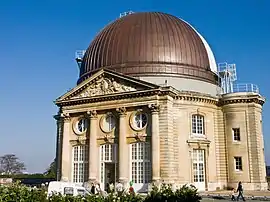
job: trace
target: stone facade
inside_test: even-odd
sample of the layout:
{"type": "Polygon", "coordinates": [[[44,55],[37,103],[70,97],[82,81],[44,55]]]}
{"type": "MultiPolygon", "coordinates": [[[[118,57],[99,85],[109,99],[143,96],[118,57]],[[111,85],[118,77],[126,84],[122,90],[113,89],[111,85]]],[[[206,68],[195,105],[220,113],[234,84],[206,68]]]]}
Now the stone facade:
{"type": "MultiPolygon", "coordinates": [[[[130,145],[139,142],[148,142],[151,146],[151,181],[171,183],[178,185],[193,183],[201,190],[215,190],[230,186],[235,187],[238,181],[242,181],[246,190],[258,190],[267,189],[262,128],[262,107],[264,100],[259,94],[249,93],[235,93],[218,97],[200,93],[179,91],[171,87],[161,87],[157,85],[102,69],[73,89],[57,99],[56,103],[59,108],[59,114],[55,116],[57,123],[57,170],[58,180],[74,181],[73,153],[72,148],[77,145],[88,145],[87,171],[83,175],[89,177],[83,181],[104,181],[101,164],[101,145],[117,144],[114,173],[117,179],[125,184],[134,176],[133,170],[137,171],[133,167],[130,145]],[[133,126],[133,120],[137,113],[144,113],[147,124],[139,129],[133,126]],[[85,118],[88,122],[86,131],[76,131],[76,125],[81,118],[85,118]],[[104,119],[110,115],[116,121],[114,127],[109,129],[103,127],[104,119]],[[196,135],[193,130],[194,120],[198,122],[202,120],[202,135],[196,135]],[[240,141],[234,141],[233,135],[233,129],[240,130],[240,141]],[[241,168],[236,171],[235,158],[241,156],[241,168]],[[199,182],[194,182],[195,176],[199,177],[199,182]],[[203,169],[201,173],[196,169],[203,169]]],[[[138,183],[138,187],[149,182],[145,183],[138,183]]]]}

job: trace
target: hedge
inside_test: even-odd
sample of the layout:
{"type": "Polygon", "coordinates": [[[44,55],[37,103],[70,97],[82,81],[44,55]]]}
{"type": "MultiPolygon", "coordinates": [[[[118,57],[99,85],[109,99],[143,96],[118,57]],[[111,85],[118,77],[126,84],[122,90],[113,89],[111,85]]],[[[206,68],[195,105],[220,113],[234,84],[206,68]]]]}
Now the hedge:
{"type": "Polygon", "coordinates": [[[27,187],[18,183],[6,186],[0,186],[0,202],[62,202],[113,202],[111,201],[118,202],[166,202],[199,202],[202,198],[198,195],[196,187],[190,186],[186,186],[186,185],[175,191],[173,191],[171,185],[162,185],[160,189],[155,186],[153,187],[151,192],[147,196],[143,196],[136,194],[132,195],[124,193],[119,194],[115,193],[110,193],[107,197],[103,197],[98,195],[91,195],[84,198],[80,197],[73,197],[69,196],[53,195],[51,198],[47,199],[47,195],[45,189],[35,189],[27,187]]]}

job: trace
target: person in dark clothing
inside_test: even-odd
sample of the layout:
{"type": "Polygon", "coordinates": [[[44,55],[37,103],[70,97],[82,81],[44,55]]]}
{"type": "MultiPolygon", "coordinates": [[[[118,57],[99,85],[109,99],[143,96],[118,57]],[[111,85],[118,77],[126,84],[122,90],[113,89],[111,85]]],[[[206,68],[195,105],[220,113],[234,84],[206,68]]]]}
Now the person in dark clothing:
{"type": "Polygon", "coordinates": [[[106,193],[108,193],[112,192],[110,190],[110,184],[108,182],[106,185],[106,190],[104,190],[108,192],[106,193]]]}
{"type": "Polygon", "coordinates": [[[244,202],[245,200],[245,199],[243,195],[243,187],[241,181],[238,183],[237,193],[238,191],[237,201],[239,201],[240,196],[244,202]]]}
{"type": "Polygon", "coordinates": [[[95,192],[95,188],[96,190],[94,183],[92,183],[91,188],[91,192],[94,196],[95,192]]]}

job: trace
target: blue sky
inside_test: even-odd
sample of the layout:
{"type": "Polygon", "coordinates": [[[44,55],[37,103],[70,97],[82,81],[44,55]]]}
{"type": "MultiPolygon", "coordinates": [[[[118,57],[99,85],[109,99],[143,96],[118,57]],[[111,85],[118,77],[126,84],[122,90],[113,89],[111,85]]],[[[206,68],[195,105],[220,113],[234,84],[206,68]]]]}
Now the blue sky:
{"type": "MultiPolygon", "coordinates": [[[[0,106],[1,115],[0,120],[0,155],[15,153],[21,160],[25,162],[29,172],[43,172],[55,156],[56,125],[53,116],[57,112],[57,108],[53,105],[53,100],[71,88],[75,86],[78,75],[78,69],[74,59],[76,49],[86,49],[93,38],[104,26],[118,17],[121,12],[132,10],[136,12],[143,11],[159,11],[169,13],[185,20],[192,24],[206,39],[214,51],[217,62],[223,62],[236,63],[238,70],[238,77],[241,83],[249,82],[258,84],[261,92],[266,98],[270,97],[269,85],[270,31],[270,1],[264,0],[228,0],[224,1],[208,0],[203,1],[197,0],[172,0],[162,1],[156,0],[116,1],[90,1],[48,0],[44,1],[28,0],[9,0],[0,2],[0,93],[1,97],[0,106]]],[[[270,101],[264,105],[264,129],[265,143],[270,141],[270,101]]],[[[266,159],[270,165],[270,146],[266,144],[266,159]]]]}

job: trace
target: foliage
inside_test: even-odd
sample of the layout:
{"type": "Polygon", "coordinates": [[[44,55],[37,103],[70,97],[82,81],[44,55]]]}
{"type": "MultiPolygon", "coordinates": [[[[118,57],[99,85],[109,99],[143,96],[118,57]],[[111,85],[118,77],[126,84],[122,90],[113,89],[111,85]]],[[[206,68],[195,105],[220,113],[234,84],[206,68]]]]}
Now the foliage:
{"type": "Polygon", "coordinates": [[[7,186],[0,186],[0,201],[3,202],[18,202],[16,201],[25,202],[35,202],[39,201],[41,202],[46,201],[46,194],[44,190],[36,189],[32,189],[25,186],[20,185],[19,183],[17,183],[7,186]]]}
{"type": "Polygon", "coordinates": [[[45,176],[49,178],[53,178],[56,179],[56,160],[55,158],[51,164],[50,163],[49,169],[48,167],[44,174],[45,176]]]}
{"type": "Polygon", "coordinates": [[[11,154],[7,154],[5,155],[0,157],[0,173],[11,175],[9,174],[15,174],[22,173],[26,168],[25,169],[25,164],[22,162],[20,162],[18,157],[15,156],[17,155],[11,154]]]}
{"type": "Polygon", "coordinates": [[[53,195],[51,198],[47,199],[47,195],[45,190],[41,189],[36,189],[30,188],[17,183],[7,186],[0,186],[0,202],[18,202],[16,201],[25,202],[113,202],[157,202],[161,201],[174,202],[199,202],[201,198],[198,196],[196,188],[191,186],[184,186],[174,192],[171,185],[162,185],[160,189],[158,187],[154,186],[150,194],[148,194],[145,198],[137,194],[132,194],[132,195],[125,193],[111,193],[105,197],[104,196],[94,195],[87,196],[84,198],[80,196],[76,197],[69,196],[53,195]]]}
{"type": "Polygon", "coordinates": [[[144,201],[145,202],[153,202],[151,201],[162,202],[166,201],[169,202],[199,202],[201,199],[202,198],[198,195],[196,187],[192,186],[185,185],[173,192],[172,185],[170,185],[162,184],[160,189],[156,186],[153,187],[151,192],[147,196],[144,201]]]}
{"type": "Polygon", "coordinates": [[[6,175],[0,175],[0,178],[6,178],[21,179],[33,179],[40,178],[38,179],[48,178],[47,176],[41,173],[36,173],[34,174],[22,174],[6,175]]]}

